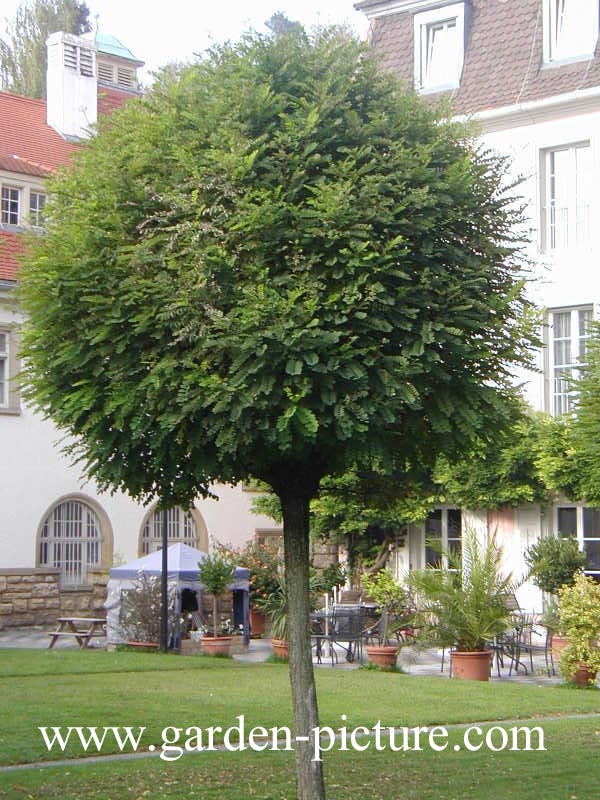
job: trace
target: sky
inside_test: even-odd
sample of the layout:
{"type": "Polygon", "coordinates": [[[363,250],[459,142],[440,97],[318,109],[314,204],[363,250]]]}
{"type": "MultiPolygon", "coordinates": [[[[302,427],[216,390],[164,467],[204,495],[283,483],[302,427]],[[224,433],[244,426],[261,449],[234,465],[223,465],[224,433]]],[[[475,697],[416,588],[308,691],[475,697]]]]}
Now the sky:
{"type": "MultiPolygon", "coordinates": [[[[292,20],[298,20],[308,27],[312,25],[347,22],[364,39],[368,26],[365,15],[353,9],[353,0],[87,0],[91,21],[98,15],[99,29],[118,38],[136,57],[145,62],[145,66],[139,77],[147,84],[151,72],[170,62],[191,60],[195,53],[202,51],[213,42],[221,42],[228,39],[237,40],[242,32],[250,27],[265,32],[264,22],[275,12],[282,11],[292,20]]],[[[5,31],[5,19],[13,19],[21,0],[0,0],[0,35],[5,31]]]]}

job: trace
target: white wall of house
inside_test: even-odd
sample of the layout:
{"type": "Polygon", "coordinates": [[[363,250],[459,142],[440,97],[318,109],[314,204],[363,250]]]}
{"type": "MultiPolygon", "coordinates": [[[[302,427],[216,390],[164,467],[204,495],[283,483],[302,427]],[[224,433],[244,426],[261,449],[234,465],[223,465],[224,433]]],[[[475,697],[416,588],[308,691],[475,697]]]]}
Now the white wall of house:
{"type": "MultiPolygon", "coordinates": [[[[0,413],[0,568],[35,567],[38,530],[50,508],[61,498],[75,496],[90,499],[102,509],[108,518],[113,534],[113,555],[119,560],[130,560],[138,556],[140,531],[149,510],[122,494],[99,494],[94,484],[82,481],[81,472],[60,450],[61,434],[52,424],[21,402],[20,413],[0,413]]],[[[256,529],[277,527],[270,518],[251,513],[252,493],[243,490],[241,486],[216,485],[213,490],[219,499],[198,499],[195,505],[205,523],[209,539],[239,545],[251,537],[256,529]]],[[[19,316],[0,301],[0,326],[19,322],[19,316]]]]}
{"type": "MultiPolygon", "coordinates": [[[[525,114],[520,112],[484,121],[483,145],[512,158],[512,174],[524,178],[519,190],[530,214],[527,227],[532,240],[528,253],[535,263],[528,289],[528,293],[533,302],[542,309],[562,309],[580,307],[600,308],[600,271],[597,267],[600,253],[600,226],[594,223],[600,216],[600,97],[595,110],[577,111],[573,100],[549,108],[531,109],[525,114]],[[545,244],[543,196],[546,180],[545,161],[550,150],[585,144],[589,161],[580,179],[585,182],[589,205],[586,215],[589,233],[584,244],[570,243],[568,247],[552,249],[545,244]]],[[[526,397],[535,409],[552,411],[544,369],[548,370],[550,353],[546,349],[536,354],[537,373],[519,373],[517,380],[526,382],[526,397]]],[[[548,341],[548,327],[543,335],[548,341]]]]}

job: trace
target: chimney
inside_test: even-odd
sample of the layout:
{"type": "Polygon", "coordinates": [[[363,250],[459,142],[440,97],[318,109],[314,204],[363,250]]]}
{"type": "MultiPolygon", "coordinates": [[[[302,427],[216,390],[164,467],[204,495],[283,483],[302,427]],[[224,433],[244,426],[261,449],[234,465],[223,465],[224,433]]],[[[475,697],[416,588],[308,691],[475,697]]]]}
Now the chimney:
{"type": "Polygon", "coordinates": [[[47,123],[66,139],[81,139],[88,137],[90,127],[96,123],[97,113],[96,48],[91,40],[62,32],[50,34],[47,40],[48,65],[47,70],[47,123]]]}

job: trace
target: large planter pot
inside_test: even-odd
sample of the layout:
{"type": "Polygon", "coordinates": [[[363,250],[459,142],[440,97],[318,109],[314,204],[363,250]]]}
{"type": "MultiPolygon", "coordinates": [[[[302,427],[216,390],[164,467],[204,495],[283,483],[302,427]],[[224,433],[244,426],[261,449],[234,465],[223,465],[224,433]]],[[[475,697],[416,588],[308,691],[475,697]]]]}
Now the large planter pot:
{"type": "Polygon", "coordinates": [[[597,672],[590,669],[587,665],[580,663],[577,670],[572,679],[575,684],[580,688],[584,688],[594,684],[596,682],[597,672]]]}
{"type": "Polygon", "coordinates": [[[489,681],[492,652],[487,651],[479,651],[467,652],[455,651],[451,652],[452,672],[452,676],[457,679],[466,680],[489,681]]]}
{"type": "Polygon", "coordinates": [[[367,645],[366,650],[369,661],[373,664],[383,669],[391,669],[396,666],[398,651],[397,646],[391,645],[367,645]]]}
{"type": "Polygon", "coordinates": [[[551,641],[552,659],[555,664],[559,664],[562,657],[562,654],[568,643],[567,637],[562,635],[557,634],[553,634],[551,641]]]}
{"type": "Polygon", "coordinates": [[[202,651],[204,654],[213,656],[218,655],[229,655],[230,650],[233,637],[231,636],[214,637],[204,636],[202,639],[202,651]]]}
{"type": "Polygon", "coordinates": [[[252,609],[250,611],[250,629],[251,637],[253,638],[262,636],[265,632],[266,617],[264,613],[258,610],[252,609]]]}
{"type": "Polygon", "coordinates": [[[285,640],[279,639],[272,639],[271,642],[273,648],[274,654],[279,659],[288,661],[289,657],[289,649],[288,644],[285,640]]]}

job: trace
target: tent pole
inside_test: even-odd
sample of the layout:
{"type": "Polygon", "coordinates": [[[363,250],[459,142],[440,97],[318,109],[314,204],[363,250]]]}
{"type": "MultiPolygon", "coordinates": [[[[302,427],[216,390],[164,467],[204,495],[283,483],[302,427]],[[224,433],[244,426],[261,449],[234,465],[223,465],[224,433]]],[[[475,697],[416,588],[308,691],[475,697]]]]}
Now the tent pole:
{"type": "Polygon", "coordinates": [[[164,508],[162,514],[162,558],[161,581],[161,615],[160,638],[160,651],[164,653],[168,652],[168,510],[164,508]]]}

